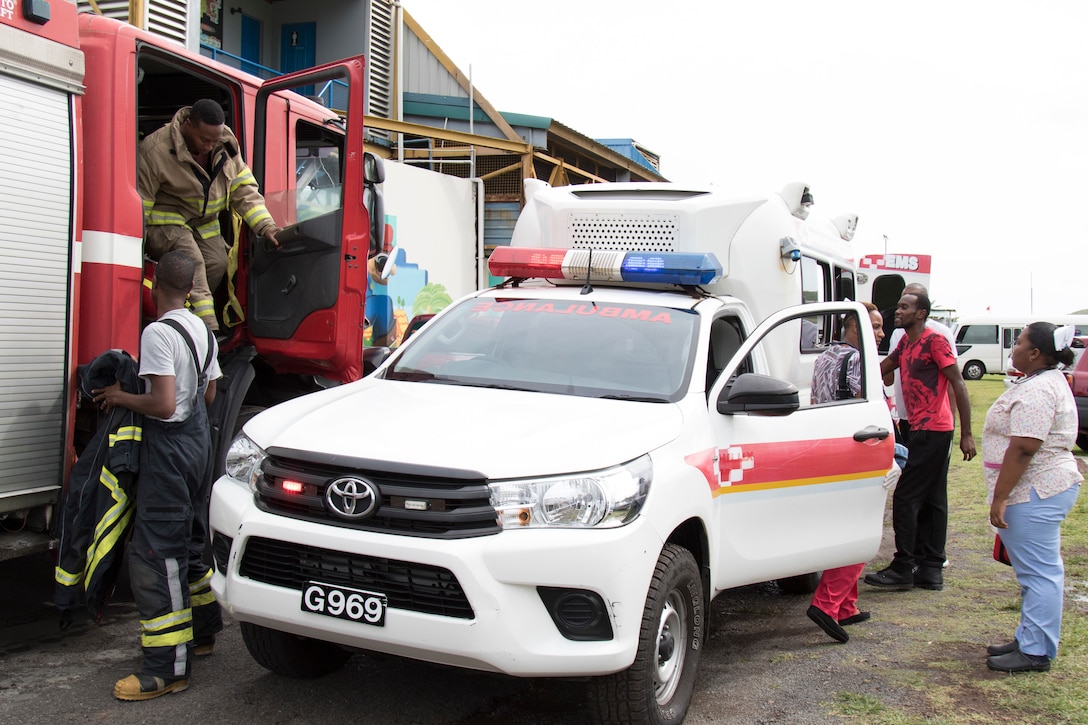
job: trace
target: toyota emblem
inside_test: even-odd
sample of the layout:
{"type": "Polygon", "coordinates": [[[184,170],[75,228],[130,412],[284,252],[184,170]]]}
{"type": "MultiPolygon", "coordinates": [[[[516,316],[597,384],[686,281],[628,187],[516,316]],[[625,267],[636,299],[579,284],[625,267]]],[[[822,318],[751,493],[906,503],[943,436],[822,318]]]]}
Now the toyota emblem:
{"type": "Polygon", "coordinates": [[[361,519],[370,515],[377,509],[380,499],[376,486],[368,480],[351,477],[345,477],[333,481],[326,489],[325,500],[331,512],[340,517],[353,520],[361,519]]]}

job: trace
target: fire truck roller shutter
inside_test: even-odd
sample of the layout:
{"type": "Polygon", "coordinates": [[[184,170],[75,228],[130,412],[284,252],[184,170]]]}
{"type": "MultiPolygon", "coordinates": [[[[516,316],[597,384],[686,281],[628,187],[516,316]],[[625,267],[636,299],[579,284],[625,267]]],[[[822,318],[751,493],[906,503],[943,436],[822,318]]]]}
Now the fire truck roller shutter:
{"type": "Polygon", "coordinates": [[[27,498],[54,497],[62,475],[68,286],[71,249],[70,217],[73,193],[71,175],[71,108],[67,92],[0,73],[0,159],[0,249],[0,469],[0,512],[43,502],[27,498]]]}

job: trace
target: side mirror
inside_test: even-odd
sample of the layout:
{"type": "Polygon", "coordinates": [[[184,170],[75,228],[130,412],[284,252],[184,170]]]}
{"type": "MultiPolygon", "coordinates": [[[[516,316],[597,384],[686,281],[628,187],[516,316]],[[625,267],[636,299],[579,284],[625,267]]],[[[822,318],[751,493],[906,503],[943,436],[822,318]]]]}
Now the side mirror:
{"type": "Polygon", "coordinates": [[[364,181],[368,184],[379,184],[385,181],[384,161],[378,156],[368,151],[364,155],[364,181]]]}
{"type": "Polygon", "coordinates": [[[724,389],[716,404],[719,413],[727,415],[746,413],[768,416],[781,416],[788,415],[800,408],[798,388],[792,383],[768,376],[754,373],[747,373],[737,377],[735,381],[724,389]]]}
{"type": "Polygon", "coordinates": [[[382,190],[378,185],[384,182],[385,178],[384,164],[381,158],[367,151],[364,155],[364,178],[363,201],[369,217],[369,249],[368,256],[373,256],[383,251],[385,242],[385,224],[384,201],[382,190]]]}

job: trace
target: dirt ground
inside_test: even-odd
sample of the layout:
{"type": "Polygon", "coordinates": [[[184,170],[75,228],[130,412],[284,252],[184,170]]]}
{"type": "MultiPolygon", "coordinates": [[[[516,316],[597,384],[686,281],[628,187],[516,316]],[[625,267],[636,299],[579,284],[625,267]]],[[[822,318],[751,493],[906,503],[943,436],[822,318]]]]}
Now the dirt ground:
{"type": "MultiPolygon", "coordinates": [[[[1014,677],[986,669],[985,645],[1008,638],[1016,619],[1016,585],[1010,569],[994,562],[978,543],[978,534],[950,533],[945,590],[890,592],[861,585],[860,607],[873,613],[870,621],[849,627],[850,642],[837,645],[805,616],[809,596],[781,594],[773,583],[725,591],[710,606],[710,637],[704,649],[688,723],[824,725],[848,723],[1051,723],[1055,720],[1019,712],[1011,719],[995,685],[1014,677]]],[[[50,604],[52,568],[47,559],[0,567],[0,723],[172,723],[204,720],[272,725],[350,720],[368,723],[408,723],[570,725],[587,722],[583,682],[526,680],[446,668],[395,658],[359,655],[333,675],[311,681],[288,680],[264,671],[248,656],[237,625],[229,619],[214,656],[196,661],[190,690],[146,703],[120,703],[111,697],[112,684],[139,666],[138,619],[129,594],[120,589],[102,625],[83,622],[62,636],[50,604]]],[[[889,525],[875,567],[889,558],[893,549],[889,525]]],[[[1072,615],[1088,615],[1088,604],[1074,597],[1072,615]]],[[[1088,713],[1069,713],[1068,723],[1088,722],[1088,713]]],[[[1012,683],[1026,690],[1032,686],[1030,674],[1012,683]]]]}

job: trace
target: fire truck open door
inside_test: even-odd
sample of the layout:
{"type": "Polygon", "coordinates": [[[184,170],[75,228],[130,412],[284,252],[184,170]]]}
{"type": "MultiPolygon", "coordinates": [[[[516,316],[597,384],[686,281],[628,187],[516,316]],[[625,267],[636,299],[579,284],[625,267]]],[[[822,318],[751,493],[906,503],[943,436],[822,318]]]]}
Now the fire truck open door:
{"type": "Polygon", "coordinates": [[[361,377],[368,245],[368,217],[364,202],[363,90],[364,86],[364,59],[356,57],[273,79],[263,84],[256,97],[252,168],[275,221],[285,228],[278,236],[280,247],[251,235],[248,268],[245,273],[246,321],[249,336],[260,355],[279,371],[311,374],[346,382],[361,377]],[[312,107],[303,115],[299,99],[278,92],[306,87],[325,90],[346,108],[346,118],[330,109],[325,118],[314,120],[312,107]]]}

